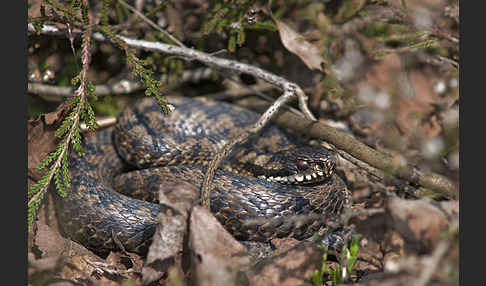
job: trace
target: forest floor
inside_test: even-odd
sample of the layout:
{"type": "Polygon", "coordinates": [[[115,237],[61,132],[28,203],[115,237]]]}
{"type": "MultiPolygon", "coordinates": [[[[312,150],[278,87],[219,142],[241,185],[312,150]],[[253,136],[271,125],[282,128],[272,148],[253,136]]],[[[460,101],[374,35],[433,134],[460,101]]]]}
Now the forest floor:
{"type": "MultiPolygon", "coordinates": [[[[282,76],[299,84],[309,96],[309,106],[319,122],[334,127],[373,148],[390,155],[396,162],[405,162],[422,170],[443,175],[459,192],[459,94],[458,69],[447,61],[431,63],[429,54],[423,51],[392,52],[376,60],[363,53],[355,41],[343,40],[340,49],[340,58],[333,63],[334,70],[340,71],[339,84],[341,91],[325,93],[331,83],[323,81],[316,84],[313,78],[323,79],[320,71],[312,71],[303,64],[300,57],[286,51],[279,41],[268,46],[258,35],[246,41],[256,40],[251,48],[241,48],[235,60],[258,61],[262,64],[275,61],[282,76]],[[276,52],[270,56],[260,51],[267,48],[276,52]]],[[[285,238],[272,240],[271,244],[243,243],[235,240],[205,208],[195,207],[183,217],[187,226],[182,247],[169,249],[159,245],[152,247],[147,257],[116,250],[103,258],[61,234],[59,229],[52,199],[49,193],[42,202],[28,237],[28,275],[30,285],[189,285],[298,285],[312,282],[312,276],[323,264],[323,250],[314,242],[285,238]]],[[[325,274],[322,285],[459,285],[459,197],[438,193],[374,167],[336,148],[340,153],[336,171],[352,193],[352,210],[340,222],[360,235],[358,257],[350,275],[338,283],[332,281],[331,275],[325,274]]],[[[29,109],[32,118],[28,123],[28,163],[29,187],[43,176],[36,168],[58,142],[53,134],[62,115],[57,108],[59,101],[29,90],[29,109]]],[[[278,96],[272,87],[257,80],[233,76],[206,80],[196,83],[181,83],[172,93],[219,99],[250,107],[256,91],[278,96]]],[[[40,37],[33,40],[51,48],[48,52],[29,52],[29,63],[48,62],[49,69],[59,74],[66,64],[64,55],[70,52],[69,40],[44,41],[40,37]],[[50,53],[60,45],[65,45],[56,53],[50,53]]],[[[93,105],[98,118],[115,115],[135,98],[143,96],[143,91],[125,95],[100,97],[93,105]]],[[[99,67],[107,60],[94,57],[93,61],[104,62],[89,71],[89,77],[97,79],[96,84],[117,82],[120,78],[111,78],[111,73],[99,67]]],[[[30,82],[43,82],[40,78],[47,75],[44,68],[34,69],[30,82]]],[[[38,1],[30,1],[29,16],[38,15],[38,1]]],[[[113,53],[112,46],[101,44],[98,53],[113,53]]],[[[182,184],[166,187],[184,192],[192,187],[182,184]]],[[[356,36],[365,45],[376,47],[374,40],[356,36]]],[[[325,262],[330,269],[336,269],[341,265],[334,260],[325,262]]],[[[458,33],[458,23],[454,27],[448,34],[458,33]]],[[[413,10],[416,1],[412,1],[408,8],[413,10]]],[[[318,143],[334,148],[324,141],[318,143]]],[[[306,131],[293,130],[301,134],[306,131]]],[[[160,243],[156,238],[153,245],[160,243]]]]}

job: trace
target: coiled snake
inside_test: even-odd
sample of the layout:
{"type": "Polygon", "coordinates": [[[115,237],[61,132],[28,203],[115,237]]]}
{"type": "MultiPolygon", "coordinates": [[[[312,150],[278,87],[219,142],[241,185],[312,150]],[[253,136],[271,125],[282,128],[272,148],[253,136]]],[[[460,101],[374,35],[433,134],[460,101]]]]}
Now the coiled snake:
{"type": "MultiPolygon", "coordinates": [[[[177,108],[168,116],[164,116],[158,103],[153,98],[144,98],[120,114],[116,126],[83,138],[84,155],[78,156],[75,151],[70,154],[69,169],[71,181],[66,198],[57,197],[56,202],[57,213],[63,230],[74,240],[95,251],[117,249],[120,242],[127,251],[146,253],[157,224],[157,215],[164,206],[123,195],[114,189],[126,193],[156,192],[159,186],[168,182],[185,181],[200,187],[206,170],[204,166],[225,143],[244,128],[256,122],[259,116],[253,112],[227,103],[179,97],[168,97],[169,102],[177,108]]],[[[290,225],[285,222],[285,216],[312,213],[337,214],[349,204],[349,194],[344,183],[334,172],[334,154],[331,150],[321,147],[308,146],[294,137],[281,131],[272,125],[267,125],[259,135],[238,147],[216,172],[211,193],[211,210],[221,223],[239,240],[267,241],[272,238],[290,236],[300,239],[311,236],[323,223],[317,221],[301,225],[290,225]],[[272,224],[245,224],[246,220],[254,218],[276,218],[283,218],[272,224]]]]}

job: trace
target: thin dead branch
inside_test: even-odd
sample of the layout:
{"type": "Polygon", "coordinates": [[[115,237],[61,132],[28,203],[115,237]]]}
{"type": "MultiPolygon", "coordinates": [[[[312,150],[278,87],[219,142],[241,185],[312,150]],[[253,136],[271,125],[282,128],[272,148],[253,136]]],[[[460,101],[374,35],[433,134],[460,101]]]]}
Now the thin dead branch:
{"type": "Polygon", "coordinates": [[[219,92],[204,94],[204,97],[219,101],[224,100],[230,100],[240,98],[249,95],[257,94],[258,95],[263,94],[263,91],[271,90],[274,86],[265,82],[259,81],[255,84],[251,86],[247,86],[242,84],[238,81],[232,79],[228,78],[231,82],[231,86],[226,86],[227,90],[219,92]]]}
{"type": "MultiPolygon", "coordinates": [[[[115,124],[117,119],[113,116],[109,116],[101,118],[100,118],[96,120],[97,123],[99,128],[105,128],[111,126],[115,124]]],[[[88,132],[89,130],[88,126],[84,123],[82,123],[81,122],[80,127],[81,132],[88,132]]]]}
{"type": "Polygon", "coordinates": [[[130,10],[144,21],[150,25],[150,26],[159,31],[169,38],[181,47],[186,47],[185,45],[176,38],[156,24],[139,11],[122,0],[118,0],[118,3],[130,10]]]}
{"type": "Polygon", "coordinates": [[[209,208],[210,204],[209,195],[211,183],[216,169],[222,160],[229,155],[234,146],[244,143],[249,137],[256,134],[276,115],[278,110],[293,97],[295,97],[295,90],[289,89],[281,96],[276,100],[273,103],[262,115],[254,125],[247,128],[241,133],[226,144],[215,156],[210,163],[202,186],[201,197],[203,206],[207,206],[209,208]]]}
{"type": "MultiPolygon", "coordinates": [[[[42,96],[45,100],[57,102],[63,101],[66,98],[71,97],[74,91],[73,87],[57,86],[32,82],[28,82],[28,92],[42,96]]],[[[122,95],[133,94],[143,89],[143,85],[139,81],[135,81],[123,79],[113,84],[103,84],[95,85],[95,95],[99,97],[110,95],[122,95]]],[[[181,77],[173,80],[171,79],[169,74],[162,74],[159,80],[162,82],[168,82],[169,87],[164,85],[164,89],[171,89],[186,82],[196,82],[201,80],[210,78],[213,72],[211,68],[197,68],[199,69],[185,71],[181,77]]]]}
{"type": "Polygon", "coordinates": [[[124,270],[122,269],[117,269],[117,267],[116,266],[112,264],[95,261],[90,261],[89,259],[83,258],[84,261],[95,269],[93,270],[100,275],[102,275],[106,273],[110,275],[114,275],[123,276],[125,275],[133,272],[133,269],[124,270]]]}
{"type": "MultiPolygon", "coordinates": [[[[298,85],[272,73],[264,70],[255,66],[243,63],[233,60],[215,57],[212,55],[189,48],[184,48],[157,42],[153,42],[142,40],[133,39],[126,36],[116,35],[129,46],[133,48],[137,48],[148,51],[154,51],[198,61],[219,69],[227,69],[239,73],[248,74],[261,79],[278,87],[285,92],[290,90],[294,91],[294,95],[288,99],[293,99],[296,94],[299,103],[299,107],[306,117],[312,120],[316,120],[307,105],[307,97],[303,91],[298,85]]],[[[66,31],[51,25],[43,25],[41,33],[46,35],[65,36],[66,31]]],[[[97,32],[92,34],[92,38],[99,41],[113,41],[101,33],[97,32]]],[[[32,23],[28,23],[28,32],[33,33],[37,33],[32,23]]]]}
{"type": "MultiPolygon", "coordinates": [[[[315,118],[308,108],[307,103],[308,98],[300,87],[296,84],[274,74],[252,65],[247,64],[232,60],[215,57],[209,54],[189,48],[184,48],[157,42],[152,42],[143,40],[139,40],[117,35],[121,39],[129,46],[133,48],[137,48],[148,51],[154,51],[199,61],[215,68],[220,69],[225,69],[254,76],[272,84],[278,87],[284,91],[288,91],[292,90],[297,97],[299,103],[299,107],[307,119],[315,120],[315,118]]],[[[42,34],[58,36],[65,36],[65,31],[54,26],[50,25],[44,25],[41,32],[42,34]]],[[[101,33],[97,32],[92,34],[93,39],[100,41],[113,41],[101,33]]],[[[28,32],[32,33],[36,33],[34,26],[30,22],[28,25],[28,32]]],[[[294,98],[293,95],[289,100],[294,98]]]]}
{"type": "MultiPolygon", "coordinates": [[[[209,98],[216,100],[224,100],[226,99],[235,100],[243,96],[250,95],[256,95],[268,102],[273,102],[274,98],[263,93],[263,91],[272,89],[274,86],[265,82],[261,80],[257,79],[256,84],[252,85],[247,85],[243,83],[239,79],[232,77],[222,75],[230,84],[226,85],[227,90],[217,93],[205,94],[204,97],[209,98]]],[[[303,113],[289,105],[285,104],[283,107],[303,117],[304,117],[303,113]]]]}
{"type": "Polygon", "coordinates": [[[375,177],[380,180],[382,180],[385,178],[385,174],[381,171],[360,160],[359,160],[345,152],[341,150],[337,149],[336,151],[346,160],[350,162],[359,168],[364,170],[375,177]]]}
{"type": "Polygon", "coordinates": [[[403,12],[398,9],[392,7],[370,6],[365,10],[367,15],[363,17],[358,17],[345,23],[341,25],[333,25],[330,30],[330,34],[341,38],[354,33],[364,28],[370,24],[375,23],[379,21],[407,21],[407,16],[403,12]]]}

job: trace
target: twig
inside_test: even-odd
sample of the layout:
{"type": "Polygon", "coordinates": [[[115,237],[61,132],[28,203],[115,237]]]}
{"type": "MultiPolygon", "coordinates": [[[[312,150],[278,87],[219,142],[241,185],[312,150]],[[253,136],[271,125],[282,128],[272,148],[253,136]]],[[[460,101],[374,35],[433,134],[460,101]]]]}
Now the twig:
{"type": "Polygon", "coordinates": [[[436,66],[440,68],[452,68],[456,70],[460,69],[459,68],[459,63],[456,61],[452,59],[438,55],[431,55],[424,53],[417,53],[416,56],[422,61],[436,66]],[[444,62],[448,64],[444,66],[444,62]]]}
{"type": "Polygon", "coordinates": [[[204,94],[204,97],[209,98],[213,100],[233,100],[244,96],[256,94],[263,94],[262,91],[268,90],[274,88],[274,86],[265,82],[257,82],[256,84],[251,86],[251,89],[247,86],[241,86],[235,87],[231,86],[231,88],[223,91],[212,93],[204,94]]]}
{"type": "Polygon", "coordinates": [[[118,2],[138,16],[146,22],[155,29],[159,31],[168,37],[177,44],[181,47],[186,47],[185,45],[176,38],[156,24],[144,15],[128,4],[122,0],[118,0],[118,2]]]}
{"type": "MultiPolygon", "coordinates": [[[[312,121],[316,120],[307,105],[308,98],[304,92],[298,85],[272,73],[251,65],[232,60],[215,57],[203,52],[188,48],[180,47],[157,42],[151,42],[143,40],[139,40],[117,35],[127,45],[134,48],[138,48],[149,51],[155,51],[199,61],[214,67],[230,70],[251,75],[270,83],[282,89],[283,93],[263,114],[258,121],[235,138],[227,143],[218,154],[211,162],[205,176],[201,191],[201,195],[203,206],[209,208],[209,196],[210,186],[214,175],[215,169],[224,157],[230,153],[232,147],[246,141],[250,135],[255,134],[261,130],[270,120],[280,108],[284,104],[297,97],[300,109],[308,120],[312,121]]],[[[65,31],[54,26],[46,25],[42,25],[41,34],[57,35],[65,36],[65,31]]],[[[101,41],[114,41],[99,33],[92,33],[93,39],[101,41]]],[[[29,22],[28,27],[28,31],[32,33],[36,32],[33,25],[29,22]]]]}
{"type": "Polygon", "coordinates": [[[202,206],[210,207],[210,200],[209,196],[210,188],[215,171],[220,162],[227,156],[229,155],[234,146],[244,143],[250,136],[258,133],[277,113],[281,106],[287,102],[296,95],[294,90],[288,90],[273,103],[262,115],[254,125],[247,128],[224,146],[211,161],[208,167],[203,183],[201,191],[202,206]]]}
{"type": "Polygon", "coordinates": [[[99,275],[103,275],[105,273],[112,275],[117,275],[122,276],[133,272],[133,269],[124,270],[122,269],[117,269],[115,265],[96,261],[92,261],[88,259],[84,258],[82,259],[88,264],[94,268],[94,272],[95,270],[99,275]]]}
{"type": "MultiPolygon", "coordinates": [[[[67,86],[57,86],[39,83],[32,83],[28,82],[28,92],[34,94],[42,95],[46,100],[51,101],[62,101],[66,98],[72,96],[73,92],[73,87],[67,86]]],[[[112,85],[95,85],[95,92],[96,96],[117,95],[127,94],[135,92],[141,90],[143,86],[140,82],[126,80],[122,80],[112,85]]]]}
{"type": "Polygon", "coordinates": [[[437,58],[442,61],[446,62],[450,64],[457,69],[459,69],[459,63],[456,61],[452,59],[439,55],[437,55],[437,58]]]}
{"type": "MultiPolygon", "coordinates": [[[[132,94],[143,89],[143,85],[138,81],[133,81],[124,79],[110,85],[105,84],[95,85],[95,95],[99,97],[110,95],[132,94]]],[[[55,86],[46,84],[29,82],[28,85],[28,92],[31,93],[45,96],[44,99],[51,101],[61,101],[65,98],[71,97],[74,91],[72,87],[55,86]]],[[[184,71],[182,77],[170,82],[170,86],[181,84],[189,81],[193,82],[209,78],[213,71],[209,68],[197,68],[199,69],[184,71]]],[[[161,83],[169,81],[170,75],[164,73],[160,78],[161,83]]]]}
{"type": "MultiPolygon", "coordinates": [[[[115,124],[117,119],[113,116],[107,116],[109,117],[100,118],[96,120],[97,123],[99,128],[105,128],[111,126],[115,124]]],[[[80,126],[80,130],[83,132],[89,131],[89,129],[85,123],[81,123],[80,126]]]]}
{"type": "Polygon", "coordinates": [[[435,40],[426,40],[421,42],[406,46],[394,48],[387,48],[376,50],[372,52],[371,51],[371,56],[375,58],[381,57],[392,53],[401,53],[412,52],[418,49],[423,49],[431,46],[437,43],[436,42],[435,40]]]}
{"type": "Polygon", "coordinates": [[[384,172],[376,169],[377,168],[372,167],[364,162],[360,160],[359,160],[345,152],[341,150],[337,149],[336,152],[345,159],[353,164],[359,168],[364,170],[375,177],[380,180],[383,180],[385,177],[384,172]]]}
{"type": "MultiPolygon", "coordinates": [[[[240,81],[236,79],[227,76],[223,74],[222,76],[229,81],[233,83],[238,86],[231,86],[227,87],[227,90],[220,92],[205,94],[204,97],[213,99],[214,100],[224,100],[231,99],[229,100],[241,99],[242,96],[249,95],[256,95],[268,102],[273,102],[275,99],[263,93],[262,91],[273,88],[274,86],[258,79],[255,85],[245,85],[240,81]]],[[[285,104],[283,107],[303,117],[304,117],[303,113],[289,105],[285,104]]]]}
{"type": "MultiPolygon", "coordinates": [[[[149,51],[155,51],[167,54],[175,55],[186,58],[199,61],[214,67],[231,70],[240,73],[248,74],[261,79],[274,85],[285,91],[294,90],[299,103],[299,107],[307,119],[316,120],[307,105],[307,97],[301,88],[296,84],[274,74],[257,67],[236,61],[222,58],[215,57],[206,53],[189,48],[184,48],[157,42],[153,42],[134,39],[119,35],[116,35],[121,39],[129,46],[134,48],[138,48],[149,51]]],[[[41,32],[42,34],[60,36],[65,36],[65,31],[54,26],[50,25],[43,25],[41,32]]],[[[100,41],[111,41],[109,38],[98,32],[92,34],[93,39],[100,41]]],[[[33,24],[28,23],[28,32],[32,33],[36,32],[33,24]]]]}
{"type": "MultiPolygon", "coordinates": [[[[436,173],[423,171],[417,167],[408,164],[400,165],[394,162],[393,157],[369,147],[352,136],[320,122],[315,122],[299,116],[287,111],[283,111],[274,118],[275,123],[279,125],[307,135],[313,138],[324,140],[334,145],[337,149],[341,149],[354,157],[390,174],[420,185],[432,191],[436,194],[451,198],[457,199],[459,194],[456,186],[446,178],[436,173]]],[[[248,108],[261,111],[266,109],[266,103],[258,98],[251,98],[251,101],[247,100],[244,105],[248,108]]]]}
{"type": "MultiPolygon", "coordinates": [[[[241,87],[247,90],[269,102],[272,102],[274,99],[271,97],[266,95],[256,88],[252,86],[248,86],[243,84],[239,81],[236,80],[232,78],[226,77],[229,80],[241,87]]],[[[285,104],[284,107],[294,113],[299,115],[303,117],[304,115],[298,110],[294,108],[289,105],[285,104]]]]}
{"type": "Polygon", "coordinates": [[[365,9],[367,15],[361,18],[355,18],[341,25],[335,25],[331,26],[330,33],[331,35],[343,38],[346,36],[362,29],[370,24],[375,23],[379,21],[386,21],[397,20],[404,21],[408,18],[403,12],[398,9],[391,7],[384,7],[376,5],[372,5],[365,9]]]}

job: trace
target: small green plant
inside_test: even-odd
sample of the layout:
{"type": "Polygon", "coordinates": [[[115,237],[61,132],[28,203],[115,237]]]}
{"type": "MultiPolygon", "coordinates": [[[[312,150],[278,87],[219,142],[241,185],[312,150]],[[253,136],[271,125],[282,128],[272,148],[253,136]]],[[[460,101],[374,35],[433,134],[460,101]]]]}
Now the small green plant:
{"type": "Polygon", "coordinates": [[[232,53],[236,50],[237,46],[242,46],[246,40],[246,30],[263,30],[278,31],[276,24],[268,20],[257,21],[255,17],[256,11],[253,6],[257,1],[239,0],[237,1],[216,1],[206,17],[202,26],[202,30],[205,35],[215,32],[218,33],[226,32],[228,36],[228,51],[232,53]]]}
{"type": "Polygon", "coordinates": [[[122,39],[112,32],[108,25],[108,17],[107,13],[111,0],[104,0],[102,10],[101,25],[92,25],[88,16],[88,2],[80,0],[70,0],[67,6],[48,0],[43,0],[40,9],[41,17],[29,17],[29,21],[33,24],[39,35],[45,22],[53,22],[64,23],[68,28],[71,47],[75,56],[74,39],[72,35],[72,28],[76,27],[82,31],[81,59],[82,65],[81,70],[71,81],[71,85],[78,87],[71,98],[60,107],[66,115],[54,135],[60,140],[58,146],[37,167],[38,171],[46,170],[42,177],[28,189],[28,227],[30,228],[36,216],[37,211],[52,180],[60,196],[67,196],[66,187],[70,187],[70,181],[68,169],[68,161],[69,147],[73,147],[80,156],[83,152],[80,131],[81,122],[85,123],[90,131],[94,131],[98,127],[93,109],[89,102],[89,98],[96,99],[94,84],[87,78],[91,55],[90,49],[91,43],[90,39],[92,31],[98,31],[110,38],[125,52],[127,63],[134,75],[138,77],[146,89],[146,96],[153,95],[158,101],[164,113],[168,114],[168,108],[160,90],[162,83],[153,78],[153,71],[146,67],[151,62],[137,58],[135,49],[130,49],[122,39]]]}
{"type": "Polygon", "coordinates": [[[318,248],[324,249],[322,265],[320,269],[314,270],[312,277],[312,283],[304,283],[299,286],[320,286],[323,284],[325,276],[331,281],[333,286],[338,286],[345,280],[349,279],[354,268],[357,258],[359,250],[359,240],[360,236],[357,234],[353,236],[349,249],[345,246],[343,247],[339,261],[340,261],[340,265],[338,265],[336,269],[332,269],[326,265],[328,253],[328,247],[323,245],[322,242],[318,243],[318,248]]]}
{"type": "MultiPolygon", "coordinates": [[[[79,74],[72,79],[72,85],[78,87],[74,94],[63,107],[68,114],[64,119],[54,134],[60,141],[56,149],[49,154],[37,167],[39,171],[47,169],[43,177],[32,186],[28,191],[28,227],[30,228],[35,217],[37,211],[51,181],[54,180],[56,188],[61,196],[66,196],[66,191],[65,186],[69,187],[70,183],[68,172],[68,148],[72,145],[79,155],[84,151],[81,145],[80,126],[81,122],[84,121],[90,130],[96,130],[97,124],[94,112],[87,99],[89,97],[94,97],[94,86],[92,82],[87,79],[87,71],[90,59],[89,51],[91,30],[88,29],[82,33],[82,47],[81,55],[83,67],[79,74]]],[[[82,2],[72,1],[71,5],[69,9],[59,6],[54,5],[49,1],[45,1],[46,4],[52,5],[51,9],[55,9],[64,14],[66,18],[73,20],[78,18],[71,12],[81,10],[81,20],[84,25],[89,26],[88,9],[86,5],[82,2]]]]}

